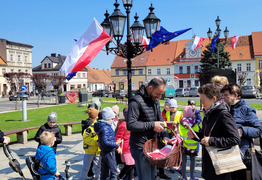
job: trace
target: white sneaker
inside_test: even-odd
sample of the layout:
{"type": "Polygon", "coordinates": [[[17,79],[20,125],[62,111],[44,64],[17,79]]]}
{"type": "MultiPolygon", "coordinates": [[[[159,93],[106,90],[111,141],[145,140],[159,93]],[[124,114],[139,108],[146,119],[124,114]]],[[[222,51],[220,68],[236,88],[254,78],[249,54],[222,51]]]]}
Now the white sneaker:
{"type": "Polygon", "coordinates": [[[89,177],[88,175],[86,179],[89,180],[93,179],[95,176],[94,174],[93,176],[89,177]]]}

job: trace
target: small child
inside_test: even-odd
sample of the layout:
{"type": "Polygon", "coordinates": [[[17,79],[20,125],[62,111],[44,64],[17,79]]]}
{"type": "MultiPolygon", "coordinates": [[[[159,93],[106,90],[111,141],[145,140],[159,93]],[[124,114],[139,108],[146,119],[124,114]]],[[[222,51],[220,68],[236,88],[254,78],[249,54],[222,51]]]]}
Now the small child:
{"type": "Polygon", "coordinates": [[[111,125],[113,130],[116,132],[117,130],[118,121],[119,113],[119,106],[118,105],[114,105],[113,107],[112,105],[112,109],[115,114],[115,118],[112,120],[114,120],[111,125]]]}
{"type": "Polygon", "coordinates": [[[40,160],[40,166],[38,170],[39,175],[40,173],[41,179],[48,180],[52,180],[59,176],[60,174],[57,170],[56,163],[56,159],[54,150],[52,148],[55,142],[55,138],[53,133],[47,131],[43,131],[40,136],[40,140],[41,144],[38,148],[35,157],[36,159],[40,160]]]}
{"type": "Polygon", "coordinates": [[[62,141],[62,134],[60,129],[57,125],[56,123],[57,121],[57,114],[55,112],[51,112],[48,117],[47,119],[47,123],[46,123],[40,127],[36,134],[34,138],[35,140],[35,141],[39,142],[38,148],[41,144],[40,139],[40,135],[41,135],[43,131],[47,131],[53,133],[55,137],[55,142],[52,147],[56,154],[57,144],[60,144],[62,141]]]}
{"type": "Polygon", "coordinates": [[[190,126],[195,132],[199,132],[199,127],[196,119],[195,118],[194,110],[191,105],[189,106],[185,106],[183,110],[183,117],[180,121],[180,122],[177,129],[176,127],[176,132],[178,131],[180,136],[183,138],[183,143],[182,162],[182,180],[187,180],[186,173],[187,155],[190,156],[190,180],[199,180],[194,177],[195,163],[195,156],[197,156],[197,141],[190,139],[187,134],[189,130],[186,126],[190,126]]]}
{"type": "Polygon", "coordinates": [[[120,149],[119,145],[121,141],[120,138],[116,143],[115,134],[115,133],[111,126],[111,124],[114,120],[113,119],[115,118],[115,114],[112,109],[113,108],[107,107],[103,109],[102,113],[102,117],[103,119],[94,124],[94,129],[95,131],[98,135],[101,152],[101,159],[102,157],[101,164],[101,168],[102,166],[101,173],[101,180],[104,180],[108,178],[116,180],[118,175],[117,169],[117,165],[115,155],[115,149],[117,148],[118,153],[122,152],[121,151],[121,147],[120,149]]]}
{"type": "Polygon", "coordinates": [[[98,143],[98,137],[94,130],[94,125],[97,121],[99,111],[96,109],[90,106],[88,109],[88,114],[89,116],[88,121],[90,125],[85,129],[84,128],[83,137],[83,147],[85,152],[82,169],[80,175],[79,180],[85,180],[87,177],[88,172],[93,170],[93,175],[87,178],[98,179],[100,179],[101,160],[100,157],[100,151],[98,143]],[[94,178],[92,177],[94,174],[94,178]]]}

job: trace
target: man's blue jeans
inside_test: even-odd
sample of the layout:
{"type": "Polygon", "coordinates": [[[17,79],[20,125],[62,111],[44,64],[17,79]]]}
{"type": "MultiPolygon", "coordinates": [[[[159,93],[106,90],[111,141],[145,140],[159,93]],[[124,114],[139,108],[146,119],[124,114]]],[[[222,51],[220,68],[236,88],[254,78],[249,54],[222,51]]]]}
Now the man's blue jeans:
{"type": "Polygon", "coordinates": [[[138,176],[138,180],[154,180],[155,178],[156,167],[155,166],[150,164],[150,163],[145,156],[143,152],[143,150],[138,150],[131,148],[130,147],[131,154],[135,161],[135,165],[138,176]]]}

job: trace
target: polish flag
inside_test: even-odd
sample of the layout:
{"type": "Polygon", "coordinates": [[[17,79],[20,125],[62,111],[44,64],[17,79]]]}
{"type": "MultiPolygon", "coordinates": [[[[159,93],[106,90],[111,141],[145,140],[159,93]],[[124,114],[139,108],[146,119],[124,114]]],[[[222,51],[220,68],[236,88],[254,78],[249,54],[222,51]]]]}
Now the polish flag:
{"type": "Polygon", "coordinates": [[[231,36],[232,46],[233,51],[234,50],[236,46],[239,36],[233,36],[232,38],[231,36]]]}
{"type": "Polygon", "coordinates": [[[204,40],[205,39],[198,36],[195,36],[194,42],[193,43],[191,49],[194,50],[201,46],[204,40]]]}
{"type": "Polygon", "coordinates": [[[110,37],[102,27],[97,21],[95,18],[91,24],[85,32],[80,37],[76,42],[68,54],[64,63],[60,70],[61,72],[68,73],[72,74],[82,70],[82,69],[90,63],[101,50],[110,39],[110,37]]]}

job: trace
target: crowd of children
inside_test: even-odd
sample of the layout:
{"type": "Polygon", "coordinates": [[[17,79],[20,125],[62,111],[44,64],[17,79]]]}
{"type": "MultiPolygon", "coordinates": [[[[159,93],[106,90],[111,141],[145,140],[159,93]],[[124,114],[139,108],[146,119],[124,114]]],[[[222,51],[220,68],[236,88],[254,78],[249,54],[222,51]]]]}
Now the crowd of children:
{"type": "MultiPolygon", "coordinates": [[[[124,108],[123,113],[124,118],[119,120],[119,106],[115,105],[111,108],[106,106],[100,113],[101,105],[101,100],[94,98],[92,102],[88,106],[88,119],[82,121],[83,149],[85,153],[84,155],[82,168],[80,172],[79,180],[92,179],[122,179],[131,180],[134,178],[135,162],[130,152],[129,140],[130,136],[130,132],[127,130],[126,123],[128,107],[124,108]],[[117,158],[118,154],[124,166],[120,171],[118,168],[117,158]]],[[[177,136],[183,137],[182,170],[182,180],[186,179],[186,168],[187,156],[190,156],[190,180],[197,180],[194,176],[195,162],[195,156],[197,156],[199,144],[195,141],[187,137],[188,127],[189,125],[194,131],[198,132],[202,120],[199,111],[195,109],[195,105],[194,101],[188,101],[188,106],[185,106],[183,112],[177,110],[177,101],[174,99],[168,99],[165,103],[162,113],[162,117],[167,122],[169,127],[173,129],[177,136]]],[[[51,112],[48,117],[46,123],[40,127],[35,136],[35,139],[39,144],[35,157],[41,161],[42,167],[38,171],[42,179],[53,179],[60,175],[56,168],[56,160],[55,156],[57,145],[62,142],[62,136],[60,128],[56,125],[57,119],[57,115],[55,112],[51,112]]],[[[157,176],[162,179],[172,179],[164,174],[164,168],[158,168],[157,176]]],[[[168,168],[167,170],[172,173],[176,172],[174,168],[168,168]]],[[[171,138],[175,135],[169,130],[169,138],[171,138]]]]}

